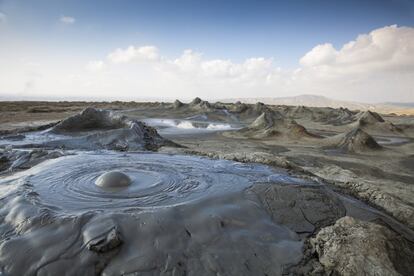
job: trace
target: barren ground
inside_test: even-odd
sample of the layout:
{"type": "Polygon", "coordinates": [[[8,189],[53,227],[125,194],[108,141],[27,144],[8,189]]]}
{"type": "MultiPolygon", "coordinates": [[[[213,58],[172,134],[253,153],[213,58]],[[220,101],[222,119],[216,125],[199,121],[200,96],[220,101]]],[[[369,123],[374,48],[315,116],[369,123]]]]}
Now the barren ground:
{"type": "MultiPolygon", "coordinates": [[[[36,130],[41,126],[55,123],[82,110],[89,106],[112,110],[129,118],[139,120],[154,119],[169,119],[202,121],[233,125],[235,129],[224,131],[181,132],[165,131],[163,127],[155,126],[164,137],[184,147],[163,147],[158,150],[163,153],[207,156],[216,159],[225,159],[249,163],[260,163],[287,170],[291,173],[306,179],[320,182],[343,195],[358,199],[395,219],[395,223],[385,223],[387,227],[404,237],[404,243],[409,243],[408,248],[412,248],[414,224],[414,116],[403,116],[380,114],[385,122],[378,122],[369,114],[356,111],[318,108],[275,106],[248,105],[246,110],[239,104],[211,104],[196,103],[187,105],[164,103],[150,103],[120,102],[104,103],[82,102],[1,102],[0,107],[0,133],[4,136],[36,130]],[[273,117],[272,122],[254,121],[264,111],[273,114],[282,114],[284,119],[279,121],[273,117]],[[378,148],[367,142],[366,134],[375,140],[378,148]],[[304,127],[306,131],[294,128],[296,123],[304,127]],[[362,130],[363,135],[357,136],[355,129],[362,130]],[[297,121],[293,125],[290,120],[297,121]]],[[[340,264],[324,263],[325,259],[320,256],[319,260],[324,266],[326,272],[340,270],[340,264]]],[[[365,227],[352,220],[345,220],[331,227],[365,227]]],[[[313,240],[322,243],[326,237],[319,235],[313,240]]],[[[398,269],[399,274],[407,275],[407,268],[398,269]]],[[[298,270],[292,274],[311,273],[298,270]]],[[[393,234],[386,233],[384,239],[393,234]]],[[[314,272],[318,269],[312,264],[314,272]]],[[[395,266],[397,261],[390,260],[395,266]]],[[[361,219],[370,220],[361,215],[361,219]]],[[[408,256],[414,256],[411,250],[408,256]]]]}

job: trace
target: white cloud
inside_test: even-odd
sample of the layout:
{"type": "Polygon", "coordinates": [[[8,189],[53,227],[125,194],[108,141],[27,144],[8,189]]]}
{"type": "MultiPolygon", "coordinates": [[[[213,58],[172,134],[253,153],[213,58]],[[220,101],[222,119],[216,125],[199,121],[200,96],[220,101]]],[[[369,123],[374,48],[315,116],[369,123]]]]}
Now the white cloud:
{"type": "Polygon", "coordinates": [[[139,47],[129,46],[128,48],[124,49],[119,48],[112,52],[108,55],[108,59],[114,63],[126,63],[134,61],[155,61],[159,59],[158,49],[154,46],[145,46],[139,47]]]}
{"type": "Polygon", "coordinates": [[[414,28],[408,27],[399,27],[393,25],[374,30],[367,34],[360,34],[356,39],[345,44],[338,51],[330,44],[322,44],[315,47],[300,59],[301,68],[294,73],[291,87],[294,92],[301,89],[307,93],[311,93],[351,100],[374,101],[414,101],[414,28]]]}
{"type": "Polygon", "coordinates": [[[414,28],[392,26],[388,26],[373,31],[368,34],[359,35],[356,39],[345,44],[338,50],[330,43],[321,44],[314,47],[300,59],[300,67],[294,70],[284,70],[275,66],[272,58],[254,57],[237,63],[227,59],[205,59],[202,53],[187,49],[177,58],[162,57],[155,46],[131,47],[124,49],[118,49],[107,56],[113,63],[126,63],[134,61],[153,61],[146,66],[156,69],[154,75],[159,74],[159,80],[168,75],[168,81],[174,80],[190,86],[195,86],[203,88],[212,86],[226,93],[232,90],[243,91],[254,94],[258,92],[265,96],[274,96],[280,93],[287,95],[293,94],[313,93],[342,98],[352,94],[368,93],[364,100],[374,97],[375,91],[382,94],[387,93],[390,87],[395,87],[408,97],[412,90],[414,82],[404,75],[414,74],[414,28]],[[403,83],[394,83],[397,78],[403,83]],[[391,84],[384,85],[387,81],[391,84]]]}
{"type": "Polygon", "coordinates": [[[7,20],[7,15],[2,12],[0,12],[0,24],[3,23],[5,23],[7,20]]]}
{"type": "MultiPolygon", "coordinates": [[[[175,57],[165,56],[154,46],[131,46],[114,50],[101,60],[87,62],[82,58],[77,59],[69,58],[64,61],[65,66],[59,66],[56,60],[43,60],[36,70],[48,78],[36,78],[36,85],[31,86],[31,93],[53,93],[58,90],[69,95],[76,92],[81,96],[90,95],[126,98],[133,99],[139,97],[168,97],[191,98],[195,96],[212,99],[235,97],[268,97],[289,96],[301,94],[317,94],[346,100],[365,101],[414,101],[414,28],[406,27],[388,26],[358,36],[353,40],[336,49],[330,42],[318,45],[303,55],[297,68],[290,70],[279,68],[272,58],[252,57],[238,62],[223,58],[208,59],[201,53],[188,49],[175,57]],[[78,68],[83,66],[86,70],[79,72],[78,68]]],[[[0,65],[0,91],[22,91],[22,79],[35,79],[34,75],[26,76],[21,74],[27,70],[13,61],[20,52],[11,57],[9,52],[0,52],[0,60],[7,60],[0,65]]]]}
{"type": "Polygon", "coordinates": [[[330,64],[335,60],[337,53],[337,52],[333,46],[333,45],[329,43],[325,43],[325,44],[318,45],[315,47],[303,57],[300,60],[300,64],[306,67],[310,67],[315,66],[330,64]]]}
{"type": "Polygon", "coordinates": [[[206,79],[213,79],[217,81],[246,82],[264,81],[269,75],[273,74],[275,69],[272,63],[272,59],[266,59],[261,57],[257,58],[250,58],[241,63],[235,63],[230,60],[220,59],[216,59],[208,60],[204,59],[202,54],[195,52],[190,49],[186,49],[179,58],[171,60],[164,58],[162,60],[164,64],[161,64],[161,70],[168,71],[171,73],[176,73],[181,75],[185,75],[190,79],[198,78],[199,80],[206,79]]]}
{"type": "Polygon", "coordinates": [[[195,72],[199,67],[201,63],[202,59],[202,55],[201,53],[197,53],[190,49],[186,49],[179,58],[176,59],[172,61],[170,61],[171,64],[177,67],[180,71],[185,72],[195,72]]]}
{"type": "Polygon", "coordinates": [[[62,15],[59,20],[61,20],[59,21],[65,24],[74,24],[76,21],[77,20],[73,17],[69,16],[64,16],[62,15]]]}
{"type": "Polygon", "coordinates": [[[370,73],[389,70],[394,71],[410,71],[414,69],[414,28],[406,27],[399,27],[393,25],[374,30],[368,34],[359,35],[356,40],[346,43],[340,50],[336,50],[331,44],[324,44],[316,46],[299,61],[305,67],[318,67],[322,70],[331,72],[348,74],[353,73],[370,73]]]}
{"type": "Polygon", "coordinates": [[[101,60],[97,60],[95,61],[91,61],[87,63],[86,68],[88,71],[95,72],[101,71],[106,67],[105,63],[101,60]]]}

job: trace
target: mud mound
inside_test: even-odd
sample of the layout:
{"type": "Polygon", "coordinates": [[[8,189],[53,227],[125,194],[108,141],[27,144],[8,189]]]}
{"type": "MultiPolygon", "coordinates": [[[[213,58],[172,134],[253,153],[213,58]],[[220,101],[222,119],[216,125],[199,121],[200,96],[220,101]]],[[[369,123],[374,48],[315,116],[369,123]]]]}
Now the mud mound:
{"type": "Polygon", "coordinates": [[[217,114],[224,114],[228,116],[230,115],[235,121],[242,121],[246,123],[251,123],[258,117],[263,113],[278,113],[278,111],[271,108],[260,102],[254,104],[245,104],[240,102],[228,104],[223,104],[218,102],[213,104],[207,104],[208,102],[203,101],[197,106],[203,106],[203,102],[205,105],[204,110],[211,112],[221,112],[217,114]]]}
{"type": "Polygon", "coordinates": [[[316,107],[311,109],[312,111],[312,120],[319,122],[336,126],[348,124],[353,122],[356,120],[355,113],[346,108],[329,108],[331,107],[321,108],[316,107]]]}
{"type": "Polygon", "coordinates": [[[236,114],[245,112],[249,107],[250,106],[244,103],[242,103],[239,101],[233,104],[228,104],[227,107],[228,110],[233,113],[237,113],[236,114]]]}
{"type": "Polygon", "coordinates": [[[297,123],[296,121],[292,120],[287,126],[288,131],[289,133],[289,137],[301,139],[302,138],[322,138],[321,136],[310,133],[309,133],[305,127],[297,123]]]}
{"type": "Polygon", "coordinates": [[[250,115],[255,117],[259,116],[264,113],[268,113],[273,117],[283,117],[283,115],[277,111],[272,110],[271,108],[264,104],[260,102],[258,102],[254,105],[249,105],[248,109],[247,109],[243,112],[247,115],[250,115]]]}
{"type": "Polygon", "coordinates": [[[194,99],[189,105],[191,108],[192,109],[204,111],[215,111],[216,108],[207,101],[202,100],[198,97],[194,99]]]}
{"type": "Polygon", "coordinates": [[[194,98],[190,103],[190,105],[197,105],[201,103],[203,101],[198,97],[194,98]]]}
{"type": "Polygon", "coordinates": [[[356,152],[354,153],[374,150],[378,150],[382,148],[376,141],[375,139],[360,128],[356,128],[348,132],[331,137],[326,138],[328,144],[327,148],[331,148],[338,149],[343,152],[347,152],[349,153],[356,152]]]}
{"type": "Polygon", "coordinates": [[[381,123],[386,121],[377,113],[369,111],[366,111],[359,114],[359,121],[361,125],[368,125],[375,124],[379,122],[381,123]]]}
{"type": "Polygon", "coordinates": [[[259,102],[255,104],[254,105],[250,104],[239,103],[233,104],[227,107],[230,112],[232,113],[241,120],[247,123],[251,123],[257,119],[258,117],[264,113],[268,113],[270,114],[274,113],[283,116],[283,115],[260,102],[259,102]]]}
{"type": "Polygon", "coordinates": [[[212,108],[212,105],[207,101],[201,101],[199,105],[201,108],[208,109],[212,108]]]}
{"type": "Polygon", "coordinates": [[[235,104],[233,104],[229,109],[236,113],[242,113],[246,115],[249,115],[257,117],[258,116],[264,112],[266,111],[270,111],[270,108],[268,107],[264,104],[260,102],[257,102],[257,103],[253,105],[251,104],[247,104],[239,102],[235,104]]]}
{"type": "Polygon", "coordinates": [[[143,150],[156,150],[163,146],[179,146],[171,141],[160,136],[156,130],[142,122],[136,121],[131,121],[129,127],[127,128],[108,130],[84,136],[67,139],[58,140],[45,143],[43,146],[55,148],[76,149],[88,150],[105,149],[124,151],[143,150]]]}
{"type": "Polygon", "coordinates": [[[312,109],[311,111],[311,108],[304,106],[294,106],[296,107],[285,109],[284,111],[285,116],[289,117],[290,118],[299,119],[304,118],[308,118],[310,119],[314,117],[314,113],[312,109]]]}
{"type": "Polygon", "coordinates": [[[238,132],[247,136],[258,138],[267,138],[280,136],[281,137],[287,137],[295,139],[308,138],[316,138],[317,136],[309,133],[303,126],[292,120],[286,118],[279,112],[271,110],[267,110],[258,117],[246,128],[239,131],[238,132]]]}
{"type": "Polygon", "coordinates": [[[227,110],[227,105],[220,102],[211,103],[207,101],[201,99],[197,97],[197,98],[193,99],[190,103],[186,104],[181,102],[182,101],[176,100],[172,105],[173,109],[176,109],[187,108],[188,111],[205,112],[215,112],[225,110],[227,110]]]}
{"type": "Polygon", "coordinates": [[[402,237],[385,227],[374,223],[360,221],[350,217],[343,217],[336,222],[335,225],[327,227],[321,230],[311,242],[317,253],[320,261],[324,267],[328,275],[411,275],[414,270],[414,246],[407,241],[402,237]]]}
{"type": "Polygon", "coordinates": [[[264,112],[252,122],[249,126],[250,129],[267,129],[279,125],[277,124],[285,123],[285,119],[283,115],[278,112],[271,112],[267,111],[265,112],[264,112]]]}
{"type": "Polygon", "coordinates": [[[184,106],[184,103],[183,103],[177,99],[178,100],[175,100],[173,104],[173,108],[176,109],[180,108],[184,106]]]}
{"type": "Polygon", "coordinates": [[[51,132],[58,133],[65,133],[86,131],[97,130],[114,129],[123,128],[129,126],[129,123],[126,117],[113,114],[111,111],[99,109],[88,107],[80,113],[63,120],[51,129],[51,132]]]}
{"type": "Polygon", "coordinates": [[[124,116],[119,116],[109,111],[105,110],[91,108],[87,108],[79,114],[70,117],[64,120],[54,127],[50,132],[59,133],[63,133],[78,136],[65,139],[55,140],[46,142],[40,145],[49,148],[59,148],[88,150],[105,149],[125,151],[132,150],[156,150],[162,146],[179,146],[171,141],[160,136],[156,130],[142,122],[128,119],[124,116]],[[92,133],[87,133],[85,136],[85,131],[95,131],[92,133]]]}
{"type": "Polygon", "coordinates": [[[381,133],[381,134],[385,133],[390,134],[400,134],[403,132],[402,129],[396,126],[390,122],[386,121],[377,113],[369,111],[365,111],[365,112],[359,114],[359,118],[356,124],[357,125],[361,128],[368,132],[377,133],[381,133]]]}
{"type": "Polygon", "coordinates": [[[352,122],[356,120],[355,117],[355,113],[346,108],[342,108],[336,109],[331,109],[326,116],[322,120],[315,115],[315,118],[320,121],[323,121],[328,124],[335,125],[344,125],[352,122]]]}
{"type": "Polygon", "coordinates": [[[355,113],[346,108],[336,108],[338,109],[327,107],[317,107],[295,106],[277,106],[277,110],[278,110],[284,115],[289,118],[298,119],[303,119],[334,125],[341,125],[348,124],[356,120],[355,113]]]}

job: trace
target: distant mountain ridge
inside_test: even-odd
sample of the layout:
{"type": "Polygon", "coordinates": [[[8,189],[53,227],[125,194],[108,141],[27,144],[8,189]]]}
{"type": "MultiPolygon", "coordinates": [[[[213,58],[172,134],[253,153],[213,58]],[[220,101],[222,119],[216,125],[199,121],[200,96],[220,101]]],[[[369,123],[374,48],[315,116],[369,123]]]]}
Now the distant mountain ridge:
{"type": "Polygon", "coordinates": [[[376,104],[362,103],[349,101],[337,100],[322,96],[305,94],[306,95],[302,95],[290,97],[274,97],[276,98],[268,97],[246,98],[238,98],[222,99],[221,102],[236,102],[238,101],[246,103],[253,103],[260,102],[271,105],[284,105],[301,106],[318,107],[347,108],[353,110],[370,110],[375,111],[381,113],[391,113],[413,115],[414,113],[414,103],[382,103],[376,104]]]}
{"type": "Polygon", "coordinates": [[[405,103],[399,102],[387,102],[383,104],[388,105],[395,106],[404,107],[414,108],[414,102],[409,102],[405,103]]]}

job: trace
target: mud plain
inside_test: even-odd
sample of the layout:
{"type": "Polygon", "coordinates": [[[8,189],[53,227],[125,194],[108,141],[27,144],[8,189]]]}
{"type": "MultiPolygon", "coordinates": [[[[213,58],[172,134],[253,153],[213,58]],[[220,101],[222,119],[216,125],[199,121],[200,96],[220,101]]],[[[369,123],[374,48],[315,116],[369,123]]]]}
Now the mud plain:
{"type": "Polygon", "coordinates": [[[99,103],[71,102],[0,102],[0,170],[0,275],[121,275],[412,275],[414,263],[414,117],[379,114],[365,111],[297,106],[279,106],[213,103],[196,99],[189,103],[146,103],[124,102],[99,103]],[[124,171],[138,184],[127,190],[103,191],[93,185],[95,178],[112,169],[124,171]],[[99,109],[111,110],[101,114],[99,109]]]}

